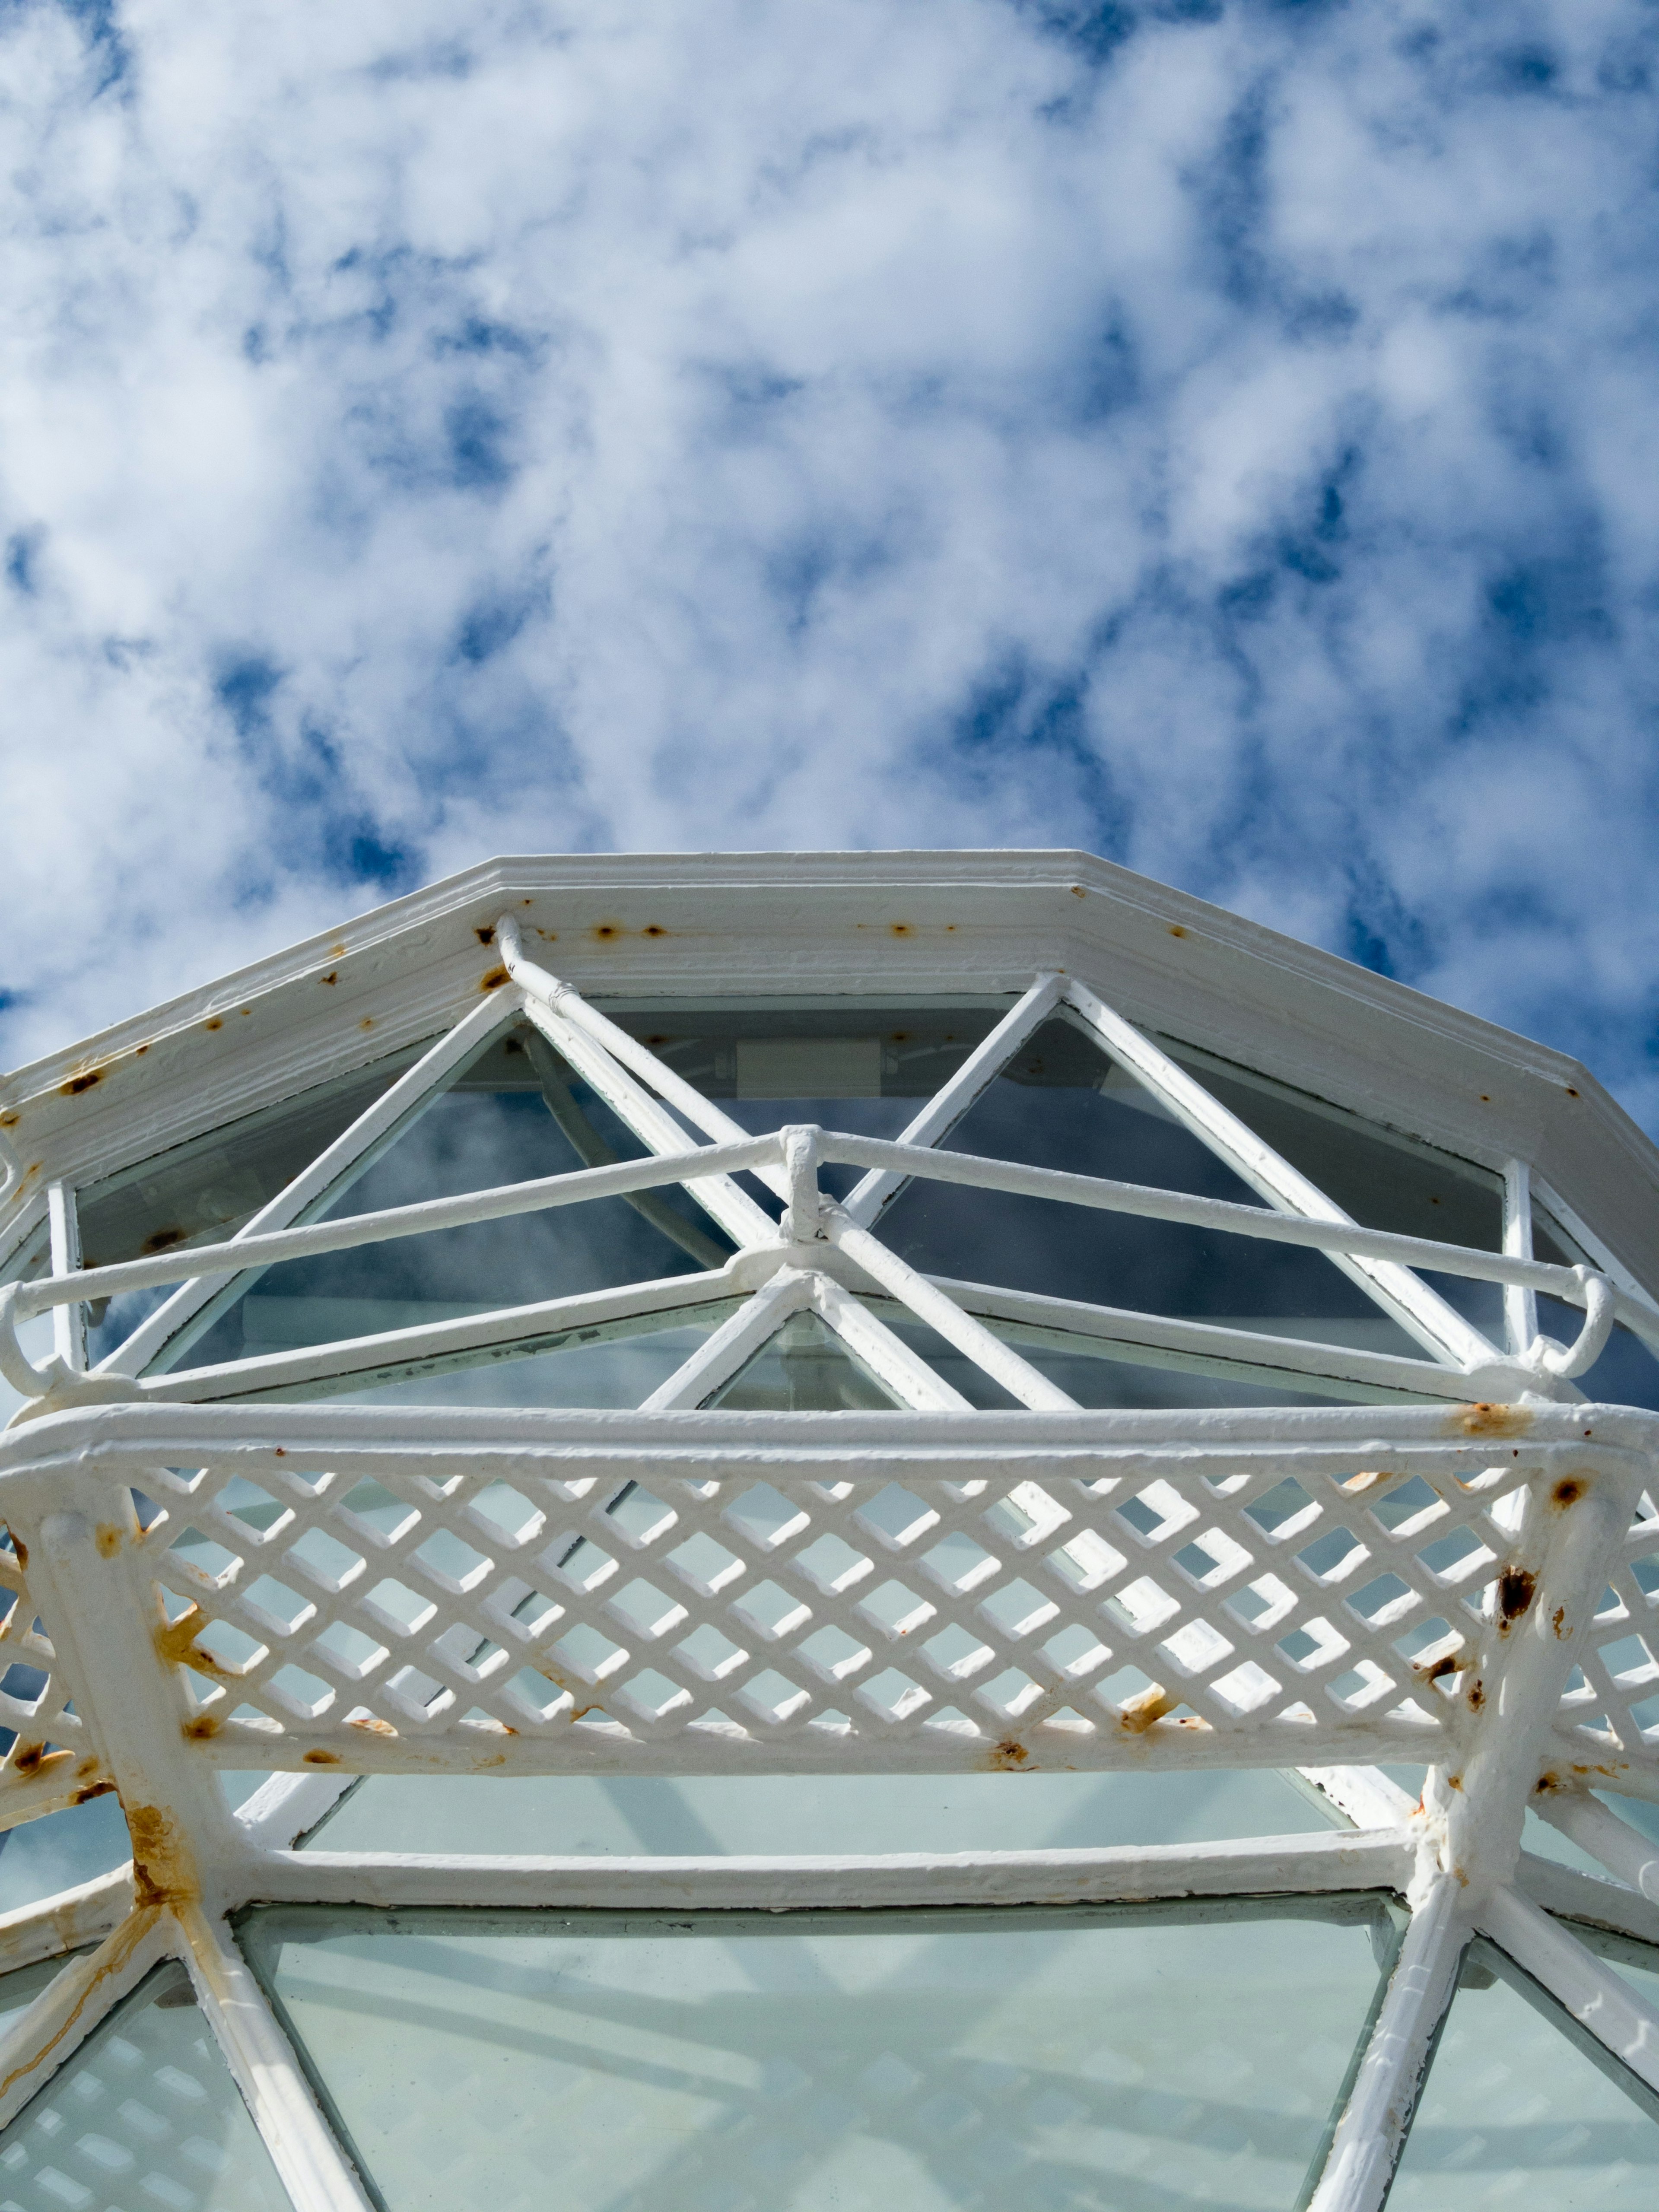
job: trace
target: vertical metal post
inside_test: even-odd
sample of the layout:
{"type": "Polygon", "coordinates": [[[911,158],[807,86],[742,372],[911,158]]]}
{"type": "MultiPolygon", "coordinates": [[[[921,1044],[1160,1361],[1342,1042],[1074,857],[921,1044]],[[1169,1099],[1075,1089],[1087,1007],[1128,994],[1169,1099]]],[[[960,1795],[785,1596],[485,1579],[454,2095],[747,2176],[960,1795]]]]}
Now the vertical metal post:
{"type": "MultiPolygon", "coordinates": [[[[1507,1256],[1530,1260],[1534,1256],[1530,1166],[1526,1161],[1516,1159],[1506,1163],[1504,1182],[1503,1249],[1507,1256]]],[[[1536,1296],[1532,1289],[1516,1285],[1504,1285],[1504,1302],[1508,1352],[1516,1358],[1525,1354],[1538,1334],[1536,1296]]]]}
{"type": "MultiPolygon", "coordinates": [[[[60,1181],[52,1182],[48,1190],[51,1267],[54,1276],[68,1276],[80,1270],[82,1260],[76,1195],[71,1187],[60,1181]]],[[[84,1304],[77,1302],[55,1307],[52,1311],[53,1351],[67,1368],[77,1372],[84,1371],[88,1364],[84,1304]]]]}

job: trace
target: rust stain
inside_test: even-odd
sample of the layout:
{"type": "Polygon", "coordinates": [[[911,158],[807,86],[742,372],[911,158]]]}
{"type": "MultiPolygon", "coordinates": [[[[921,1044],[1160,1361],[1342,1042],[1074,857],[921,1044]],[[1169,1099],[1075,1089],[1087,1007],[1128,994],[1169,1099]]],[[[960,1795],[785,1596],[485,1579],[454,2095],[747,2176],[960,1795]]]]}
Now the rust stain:
{"type": "Polygon", "coordinates": [[[1552,1617],[1553,1632],[1558,1639],[1563,1638],[1566,1632],[1565,1626],[1565,1607],[1558,1607],[1552,1617]]]}
{"type": "Polygon", "coordinates": [[[495,932],[493,924],[475,927],[474,934],[480,944],[488,946],[495,941],[495,932]]]}
{"type": "Polygon", "coordinates": [[[27,1778],[33,1776],[40,1768],[46,1758],[46,1747],[43,1742],[19,1742],[15,1747],[10,1762],[14,1771],[27,1778]]]}
{"type": "Polygon", "coordinates": [[[125,1808],[133,1850],[135,1899],[140,1906],[167,1905],[193,1900],[200,1888],[191,1857],[170,1815],[160,1808],[139,1805],[125,1808]]]}
{"type": "Polygon", "coordinates": [[[23,1540],[14,1531],[10,1535],[15,1558],[20,1570],[27,1571],[28,1562],[27,1548],[23,1540]]]}
{"type": "Polygon", "coordinates": [[[507,969],[503,966],[490,969],[481,980],[479,988],[481,994],[487,994],[501,988],[509,981],[507,969]]]}
{"type": "Polygon", "coordinates": [[[95,1545],[100,1556],[106,1560],[113,1558],[119,1550],[123,1540],[123,1530],[116,1524],[101,1524],[95,1530],[95,1545]]]}
{"type": "Polygon", "coordinates": [[[1581,1479],[1566,1478],[1557,1484],[1551,1494],[1552,1505],[1561,1510],[1566,1510],[1577,1502],[1585,1493],[1586,1486],[1581,1479]]]}
{"type": "Polygon", "coordinates": [[[988,1771],[1018,1771],[1030,1757],[1028,1748],[1012,1737],[998,1743],[986,1756],[982,1763],[988,1771]]]}
{"type": "Polygon", "coordinates": [[[393,1727],[381,1717],[371,1715],[349,1718],[344,1724],[395,1739],[398,1732],[393,1727]]]}
{"type": "Polygon", "coordinates": [[[1478,1711],[1483,1708],[1486,1698],[1483,1681],[1478,1677],[1472,1680],[1467,1692],[1468,1702],[1472,1711],[1478,1711]]]}
{"type": "Polygon", "coordinates": [[[602,923],[593,927],[591,934],[600,941],[608,941],[614,939],[621,933],[619,926],[612,923],[602,923]]]}
{"type": "Polygon", "coordinates": [[[72,1805],[77,1806],[113,1790],[115,1786],[112,1781],[105,1778],[84,1786],[75,1794],[70,1802],[72,1805]]]}
{"type": "Polygon", "coordinates": [[[1445,1777],[1447,1787],[1461,1793],[1463,1787],[1461,1774],[1449,1774],[1445,1777]]]}
{"type": "Polygon", "coordinates": [[[1575,1099],[1580,1097],[1578,1091],[1571,1085],[1565,1086],[1565,1095],[1575,1099]]]}
{"type": "Polygon", "coordinates": [[[150,1043],[147,1042],[139,1044],[134,1049],[136,1057],[147,1053],[150,1048],[150,1043]]]}
{"type": "Polygon", "coordinates": [[[1556,1790],[1560,1787],[1559,1777],[1551,1771],[1546,1771],[1540,1778],[1536,1786],[1536,1791],[1540,1794],[1556,1790]]]}
{"type": "Polygon", "coordinates": [[[1462,1662],[1459,1655],[1447,1652],[1431,1664],[1413,1662],[1413,1672],[1426,1684],[1431,1684],[1460,1670],[1462,1662]]]}
{"type": "Polygon", "coordinates": [[[913,926],[907,923],[896,922],[889,925],[890,933],[898,937],[913,933],[913,926]]]}
{"type": "Polygon", "coordinates": [[[1512,1437],[1527,1434],[1533,1424],[1533,1415],[1522,1407],[1481,1401],[1454,1408],[1449,1423],[1452,1431],[1474,1437],[1512,1437]]]}
{"type": "Polygon", "coordinates": [[[183,1732],[186,1738],[195,1741],[207,1740],[216,1735],[222,1727],[222,1721],[218,1716],[210,1713],[198,1714],[184,1723],[183,1732]]]}
{"type": "Polygon", "coordinates": [[[321,1748],[312,1748],[302,1754],[303,1763],[314,1765],[337,1765],[341,1763],[337,1754],[321,1748]]]}
{"type": "Polygon", "coordinates": [[[668,933],[660,925],[646,925],[641,933],[647,938],[661,938],[668,933]]]}
{"type": "Polygon", "coordinates": [[[360,1022],[359,1026],[361,1030],[367,1030],[371,1029],[374,1025],[373,1017],[365,1017],[360,1022]]]}
{"type": "Polygon", "coordinates": [[[0,2097],[3,2097],[15,2082],[41,2065],[72,2030],[97,1985],[107,1977],[120,1972],[159,1917],[159,1905],[143,1904],[128,1915],[95,1954],[87,1986],[54,2035],[0,2080],[0,2097]]]}
{"type": "Polygon", "coordinates": [[[1535,1593],[1536,1577],[1532,1571],[1516,1567],[1507,1567],[1500,1571],[1497,1583],[1499,1633],[1503,1633],[1531,1607],[1535,1593]]]}
{"type": "Polygon", "coordinates": [[[1345,1481],[1342,1486],[1346,1492],[1352,1493],[1361,1492],[1391,1478],[1385,1470],[1360,1471],[1345,1481]]]}
{"type": "Polygon", "coordinates": [[[273,1449],[276,1456],[287,1456],[287,1448],[276,1446],[273,1449]]]}
{"type": "Polygon", "coordinates": [[[161,1626],[155,1632],[155,1645],[164,1662],[185,1665],[222,1680],[236,1680],[240,1671],[223,1663],[210,1653],[201,1650],[193,1640],[204,1621],[198,1607],[192,1603],[176,1621],[161,1626]]]}
{"type": "Polygon", "coordinates": [[[70,1096],[79,1095],[103,1080],[106,1070],[95,1069],[74,1077],[58,1086],[59,1095],[70,1096]]]}
{"type": "Polygon", "coordinates": [[[223,1024],[222,1018],[214,1017],[203,1023],[203,1027],[209,1031],[216,1031],[222,1029],[223,1024]]]}
{"type": "Polygon", "coordinates": [[[321,976],[319,980],[323,984],[331,986],[337,981],[337,971],[331,971],[321,976]]]}
{"type": "Polygon", "coordinates": [[[0,1114],[0,1127],[10,1128],[17,1126],[21,1118],[16,1112],[9,1112],[4,1114],[0,1114]]]}
{"type": "Polygon", "coordinates": [[[1132,1734],[1143,1733],[1170,1711],[1176,1701],[1161,1686],[1155,1685],[1125,1703],[1119,1715],[1119,1727],[1132,1734]]]}
{"type": "Polygon", "coordinates": [[[1178,939],[1185,938],[1188,933],[1184,927],[1175,925],[1169,927],[1169,934],[1178,939]]]}

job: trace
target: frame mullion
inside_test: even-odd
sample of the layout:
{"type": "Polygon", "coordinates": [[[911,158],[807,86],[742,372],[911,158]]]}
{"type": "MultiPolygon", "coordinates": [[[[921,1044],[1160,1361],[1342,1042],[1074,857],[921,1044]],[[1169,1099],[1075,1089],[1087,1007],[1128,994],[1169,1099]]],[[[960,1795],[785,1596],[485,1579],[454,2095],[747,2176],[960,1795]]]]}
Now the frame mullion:
{"type": "MultiPolygon", "coordinates": [[[[1042,972],[1030,988],[901,1133],[896,1142],[931,1146],[949,1134],[1024,1042],[1061,1001],[1065,981],[1058,973],[1042,972]]],[[[842,1211],[855,1225],[868,1229],[909,1179],[898,1171],[871,1170],[842,1202],[842,1211]]]]}
{"type": "MultiPolygon", "coordinates": [[[[521,994],[510,987],[469,1012],[308,1164],[226,1241],[234,1243],[265,1231],[292,1226],[323,1210],[368,1170],[453,1072],[521,1010],[521,994]]],[[[136,1376],[164,1355],[174,1362],[245,1287],[240,1278],[218,1275],[186,1279],[99,1365],[99,1373],[136,1376]]]]}
{"type": "MultiPolygon", "coordinates": [[[[1066,982],[1065,1000],[1176,1117],[1277,1209],[1323,1221],[1346,1222],[1351,1218],[1199,1084],[1197,1080],[1074,977],[1066,982]]],[[[1438,1358],[1464,1368],[1495,1363],[1503,1354],[1416,1274],[1397,1263],[1334,1253],[1331,1259],[1438,1358]]]]}
{"type": "MultiPolygon", "coordinates": [[[[48,1191],[52,1273],[61,1277],[79,1272],[82,1264],[81,1244],[76,1197],[73,1188],[61,1181],[52,1183],[48,1191]]],[[[52,1310],[53,1351],[64,1367],[74,1373],[84,1372],[87,1364],[86,1309],[80,1302],[52,1310]]]]}
{"type": "MultiPolygon", "coordinates": [[[[533,1024],[653,1154],[668,1155],[686,1150],[686,1133],[613,1057],[574,1022],[529,996],[525,1012],[533,1024]]],[[[778,1241],[778,1224],[727,1176],[688,1179],[683,1186],[741,1249],[778,1241]]],[[[749,1133],[737,1130],[731,1141],[748,1139],[749,1133]]]]}

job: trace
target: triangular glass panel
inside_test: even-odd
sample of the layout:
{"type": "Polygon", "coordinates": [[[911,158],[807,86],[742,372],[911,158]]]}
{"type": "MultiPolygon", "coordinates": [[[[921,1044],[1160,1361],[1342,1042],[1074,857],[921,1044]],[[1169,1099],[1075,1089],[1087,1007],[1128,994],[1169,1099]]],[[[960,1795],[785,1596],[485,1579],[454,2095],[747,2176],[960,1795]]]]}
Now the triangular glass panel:
{"type": "Polygon", "coordinates": [[[1635,2208],[1659,2202],[1659,2128],[1652,2095],[1492,1946],[1477,1939],[1466,1955],[1460,1985],[1425,2087],[1389,2199],[1390,2212],[1440,2212],[1449,2203],[1474,2207],[1527,2202],[1585,2208],[1635,2208]]]}
{"type": "MultiPolygon", "coordinates": [[[[1370,1402],[1414,1402],[1403,1394],[1370,1389],[1349,1382],[1304,1376],[1289,1370],[1253,1366],[1054,1331],[1030,1329],[989,1320],[984,1324],[1083,1407],[1157,1408],[1304,1405],[1370,1402]]],[[[899,1308],[882,1305],[879,1316],[897,1337],[977,1409],[1011,1408],[1020,1401],[929,1326],[899,1308]]]]}
{"type": "MultiPolygon", "coordinates": [[[[398,1239],[276,1267],[240,1280],[192,1328],[187,1364],[195,1367],[722,1266],[733,1248],[722,1231],[681,1188],[670,1188],[398,1239]]],[[[405,1123],[395,1138],[318,1218],[330,1219],[644,1156],[647,1149],[532,1026],[519,1023],[497,1034],[405,1123]]]]}
{"type": "Polygon", "coordinates": [[[723,1304],[667,1318],[569,1333],[556,1338],[525,1340],[404,1365],[352,1371],[252,1395],[262,1402],[301,1402],[324,1398],[386,1405],[534,1406],[593,1408],[637,1407],[684,1363],[734,1308],[723,1304]]]}
{"type": "MultiPolygon", "coordinates": [[[[83,1262],[88,1268],[189,1248],[231,1237],[374,1103],[427,1048],[417,1045],[188,1140],[77,1190],[76,1208],[83,1262]]],[[[170,1286],[129,1293],[93,1304],[88,1312],[88,1354],[94,1363],[112,1350],[171,1292],[170,1286]]]]}
{"type": "MultiPolygon", "coordinates": [[[[1414,1340],[1323,1254],[1206,1230],[918,1178],[881,1216],[877,1232],[921,1271],[945,1277],[1395,1354],[1421,1356],[1414,1340]]],[[[1261,1208],[1263,1201],[1203,1142],[1180,1123],[1128,1069],[1114,1061],[1078,1018],[1068,1014],[1046,1022],[1017,1053],[949,1137],[951,1148],[991,1158],[1222,1199],[1261,1208]]]]}
{"type": "Polygon", "coordinates": [[[379,2198],[398,2212],[450,2204],[538,2205],[553,2172],[562,2212],[647,2208],[997,2207],[1027,2212],[1067,2207],[1286,2206],[1305,2199],[1395,1942],[1388,1917],[1374,1901],[1296,1899],[1260,1906],[1172,1906],[1133,1917],[1036,1906],[919,1916],[787,1912],[500,1916],[262,1908],[242,1924],[249,1954],[379,2198]],[[490,2124],[475,2124],[484,2083],[490,2124]]]}
{"type": "Polygon", "coordinates": [[[705,1402],[725,1410],[809,1412],[890,1408],[901,1402],[816,1315],[799,1311],[791,1316],[743,1367],[705,1402]]]}
{"type": "Polygon", "coordinates": [[[288,2212],[289,2200],[179,1963],[169,1962],[155,1970],[0,2136],[0,2185],[6,2203],[31,2212],[101,2212],[105,2205],[151,2205],[191,2212],[288,2212]]]}
{"type": "MultiPolygon", "coordinates": [[[[811,1123],[833,1130],[895,1140],[1006,1013],[1008,1002],[884,1001],[847,997],[817,1000],[779,999],[696,1007],[605,1008],[610,1016],[750,1133],[764,1133],[788,1123],[811,1123]]],[[[821,1187],[831,1196],[842,1196],[858,1181],[860,1170],[830,1165],[821,1170],[821,1187]]],[[[761,1200],[775,1215],[780,1203],[768,1190],[761,1200]]]]}
{"type": "MultiPolygon", "coordinates": [[[[1493,1251],[1502,1249],[1503,1178],[1495,1171],[1241,1066],[1172,1044],[1170,1053],[1216,1098],[1354,1219],[1370,1227],[1493,1251]]],[[[1432,1270],[1417,1270],[1446,1302],[1498,1344],[1503,1341],[1503,1302],[1500,1286],[1432,1270]]]]}

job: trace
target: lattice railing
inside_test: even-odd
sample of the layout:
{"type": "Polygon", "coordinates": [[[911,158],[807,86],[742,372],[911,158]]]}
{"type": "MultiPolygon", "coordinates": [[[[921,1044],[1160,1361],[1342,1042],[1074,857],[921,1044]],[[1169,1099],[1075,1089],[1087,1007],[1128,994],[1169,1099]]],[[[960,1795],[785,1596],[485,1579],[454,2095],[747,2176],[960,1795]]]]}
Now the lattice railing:
{"type": "Polygon", "coordinates": [[[184,1731],[226,1762],[401,1764],[537,1767],[788,1765],[1112,1766],[1170,1753],[1279,1764],[1352,1755],[1435,1757],[1465,1716],[1462,1680],[1502,1610],[1502,1571],[1516,1540],[1499,1522],[1526,1468],[1504,1469],[1473,1492],[1455,1472],[1288,1472],[1271,1461],[1216,1479],[1005,1473],[955,1482],[923,1468],[820,1482],[775,1468],[721,1480],[484,1473],[332,1472],[295,1451],[254,1483],[229,1461],[149,1481],[160,1508],[131,1564],[162,1595],[161,1650],[179,1666],[184,1731]]]}
{"type": "Polygon", "coordinates": [[[15,1540],[5,1534],[0,1551],[0,1727],[9,1740],[0,1758],[0,1830],[45,1812],[100,1794],[112,1786],[62,1679],[54,1650],[31,1601],[15,1540]]]}

